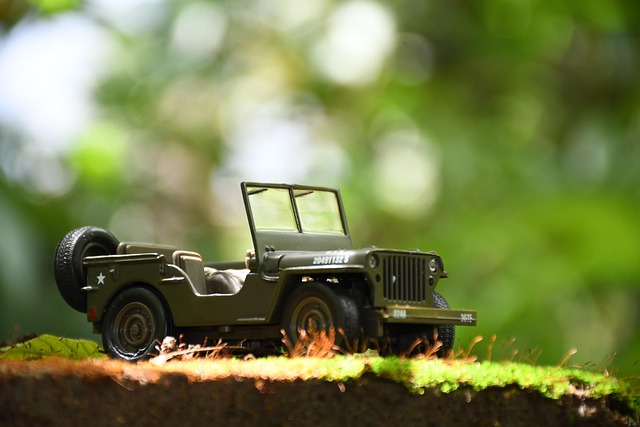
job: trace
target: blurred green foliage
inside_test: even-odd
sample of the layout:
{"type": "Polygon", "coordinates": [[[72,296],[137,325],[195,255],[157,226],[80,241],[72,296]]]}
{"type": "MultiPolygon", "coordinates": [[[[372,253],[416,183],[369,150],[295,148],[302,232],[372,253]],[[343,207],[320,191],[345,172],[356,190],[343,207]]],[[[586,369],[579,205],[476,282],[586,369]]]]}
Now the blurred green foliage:
{"type": "Polygon", "coordinates": [[[521,355],[542,350],[537,362],[557,364],[572,347],[579,350],[573,361],[601,366],[617,353],[610,365],[626,374],[637,373],[640,350],[640,220],[640,4],[636,1],[559,1],[507,0],[407,2],[339,1],[138,1],[119,15],[99,1],[84,1],[75,11],[44,17],[29,12],[17,13],[19,2],[0,3],[1,32],[6,41],[27,27],[75,16],[103,34],[103,63],[90,88],[92,118],[57,150],[46,151],[11,121],[0,122],[0,260],[0,334],[6,336],[34,332],[91,338],[90,324],[61,301],[52,278],[52,258],[57,242],[70,229],[89,224],[107,227],[122,240],[168,242],[202,252],[206,259],[241,258],[249,242],[239,198],[240,180],[271,180],[340,186],[356,245],[438,250],[451,276],[439,289],[453,306],[478,309],[479,326],[457,329],[463,347],[476,335],[507,341],[514,336],[521,355]]]}
{"type": "Polygon", "coordinates": [[[62,338],[44,334],[24,342],[0,348],[0,360],[32,360],[50,357],[59,357],[73,359],[100,358],[107,358],[106,354],[100,351],[100,346],[93,341],[89,340],[62,338]]]}

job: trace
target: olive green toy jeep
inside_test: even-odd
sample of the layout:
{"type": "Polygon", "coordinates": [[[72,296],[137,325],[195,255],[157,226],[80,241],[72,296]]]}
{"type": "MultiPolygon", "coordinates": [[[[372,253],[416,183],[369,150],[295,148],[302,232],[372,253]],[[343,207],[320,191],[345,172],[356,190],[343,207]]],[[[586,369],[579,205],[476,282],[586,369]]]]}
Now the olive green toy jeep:
{"type": "Polygon", "coordinates": [[[120,242],[109,232],[99,227],[83,227],[68,233],[58,245],[55,256],[55,278],[61,295],[71,307],[86,314],[96,333],[101,333],[104,347],[110,355],[127,360],[139,360],[154,352],[165,336],[180,334],[187,337],[248,343],[274,343],[282,338],[282,329],[294,344],[302,331],[340,331],[339,338],[348,340],[358,338],[389,340],[399,352],[418,337],[434,342],[437,338],[445,352],[454,346],[455,325],[476,325],[476,311],[450,309],[442,296],[435,291],[440,279],[447,277],[442,260],[435,252],[390,250],[371,247],[353,249],[339,190],[325,187],[244,182],[241,187],[254,247],[238,262],[204,262],[198,253],[166,245],[120,242]]]}

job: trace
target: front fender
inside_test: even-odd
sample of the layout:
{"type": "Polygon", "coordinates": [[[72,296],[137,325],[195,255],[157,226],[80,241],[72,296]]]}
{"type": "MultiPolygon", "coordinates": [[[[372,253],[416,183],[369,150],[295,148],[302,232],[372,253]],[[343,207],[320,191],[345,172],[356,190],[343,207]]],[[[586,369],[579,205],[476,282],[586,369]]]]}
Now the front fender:
{"type": "Polygon", "coordinates": [[[320,276],[355,275],[363,273],[363,266],[355,265],[348,266],[340,265],[318,265],[310,267],[291,267],[283,269],[280,273],[277,285],[274,291],[277,295],[268,311],[268,319],[270,323],[276,323],[280,322],[282,312],[289,297],[298,285],[304,282],[306,277],[310,281],[315,277],[320,276]]]}

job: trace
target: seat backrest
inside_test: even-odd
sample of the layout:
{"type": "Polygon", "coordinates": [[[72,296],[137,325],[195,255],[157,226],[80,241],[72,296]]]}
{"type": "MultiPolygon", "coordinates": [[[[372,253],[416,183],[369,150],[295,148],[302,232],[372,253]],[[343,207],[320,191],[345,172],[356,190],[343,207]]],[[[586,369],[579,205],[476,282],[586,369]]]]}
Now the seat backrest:
{"type": "Polygon", "coordinates": [[[173,258],[174,264],[183,269],[189,278],[193,286],[194,290],[197,294],[203,295],[207,294],[205,279],[204,266],[201,255],[195,252],[187,251],[175,251],[173,254],[173,258]]]}
{"type": "Polygon", "coordinates": [[[176,252],[178,248],[170,245],[155,244],[132,242],[121,242],[117,248],[117,254],[129,254],[152,253],[157,253],[165,255],[167,260],[171,259],[172,255],[176,252]]]}

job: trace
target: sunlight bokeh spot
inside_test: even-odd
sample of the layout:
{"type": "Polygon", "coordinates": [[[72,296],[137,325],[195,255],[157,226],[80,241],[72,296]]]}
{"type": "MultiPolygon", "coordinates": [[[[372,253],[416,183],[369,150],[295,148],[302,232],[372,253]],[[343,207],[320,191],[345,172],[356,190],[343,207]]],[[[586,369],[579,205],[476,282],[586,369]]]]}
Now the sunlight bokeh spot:
{"type": "Polygon", "coordinates": [[[403,129],[384,135],[378,143],[376,153],[376,160],[373,166],[374,176],[374,188],[382,206],[388,212],[401,217],[410,218],[424,215],[436,200],[439,194],[439,159],[435,151],[426,138],[413,129],[403,129]]]}
{"type": "Polygon", "coordinates": [[[225,11],[220,7],[210,3],[200,2],[190,4],[180,13],[175,21],[171,37],[171,47],[181,58],[194,62],[211,60],[221,44],[227,28],[227,17],[225,11]]]}
{"type": "Polygon", "coordinates": [[[393,17],[385,8],[377,3],[361,0],[354,0],[342,4],[336,8],[329,20],[325,35],[313,49],[312,56],[315,67],[328,78],[340,84],[357,86],[366,85],[378,78],[388,57],[393,50],[395,42],[395,23],[393,17]]]}

